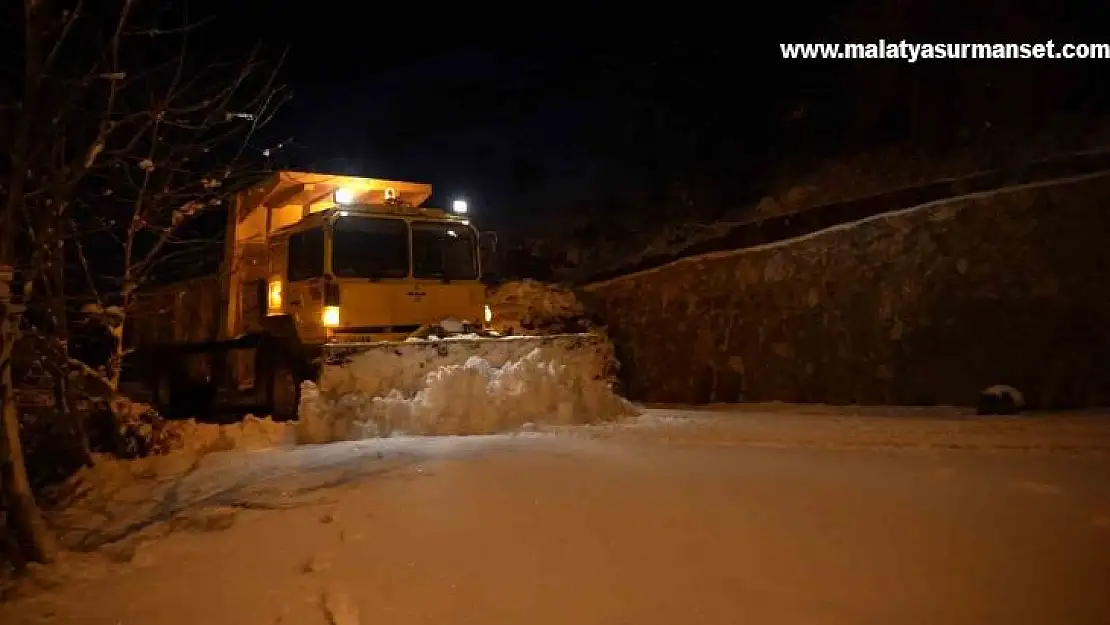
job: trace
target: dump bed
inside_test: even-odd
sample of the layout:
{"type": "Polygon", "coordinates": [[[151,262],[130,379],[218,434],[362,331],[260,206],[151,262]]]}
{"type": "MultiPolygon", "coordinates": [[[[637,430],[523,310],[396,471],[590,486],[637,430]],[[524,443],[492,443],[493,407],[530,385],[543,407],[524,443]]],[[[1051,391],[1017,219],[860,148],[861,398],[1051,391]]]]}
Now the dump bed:
{"type": "Polygon", "coordinates": [[[161,343],[213,341],[219,338],[223,316],[226,306],[226,297],[220,275],[214,274],[144,290],[136,294],[129,320],[128,331],[135,347],[161,343]]]}

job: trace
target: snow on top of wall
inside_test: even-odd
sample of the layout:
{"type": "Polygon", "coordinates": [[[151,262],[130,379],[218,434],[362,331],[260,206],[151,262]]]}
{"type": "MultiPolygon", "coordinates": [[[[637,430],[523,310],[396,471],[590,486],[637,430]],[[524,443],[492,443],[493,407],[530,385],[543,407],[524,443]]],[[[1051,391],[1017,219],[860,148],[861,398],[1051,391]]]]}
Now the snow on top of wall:
{"type": "Polygon", "coordinates": [[[897,210],[874,215],[858,220],[835,225],[825,229],[790,238],[759,245],[737,249],[712,252],[684,257],[659,266],[584,285],[583,290],[589,291],[630,279],[652,274],[679,265],[729,257],[784,247],[804,241],[828,236],[866,224],[959,203],[969,200],[981,199],[1033,189],[1064,185],[1110,176],[1110,171],[1101,171],[1090,174],[1010,186],[946,198],[897,210]]]}

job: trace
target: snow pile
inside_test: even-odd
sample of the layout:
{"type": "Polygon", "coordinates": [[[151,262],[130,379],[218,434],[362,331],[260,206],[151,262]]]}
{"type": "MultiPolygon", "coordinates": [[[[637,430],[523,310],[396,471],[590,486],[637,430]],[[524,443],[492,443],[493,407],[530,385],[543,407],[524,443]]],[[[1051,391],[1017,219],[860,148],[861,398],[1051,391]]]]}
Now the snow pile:
{"type": "Polygon", "coordinates": [[[425,387],[428,375],[441,367],[464,364],[473,356],[477,356],[498,368],[522,359],[539,346],[560,363],[587,375],[613,382],[617,366],[613,346],[601,332],[587,334],[555,336],[516,336],[474,339],[454,338],[447,340],[410,340],[401,345],[384,343],[358,351],[341,364],[328,364],[321,374],[319,388],[324,397],[331,400],[353,393],[382,397],[395,389],[408,398],[425,387]]]}
{"type": "Polygon", "coordinates": [[[313,443],[403,434],[414,435],[447,435],[486,434],[513,430],[528,424],[584,424],[619,420],[637,413],[631,404],[614,393],[596,351],[565,352],[534,346],[522,356],[496,362],[471,354],[462,361],[445,365],[427,372],[417,390],[401,385],[387,391],[372,377],[365,378],[362,389],[348,387],[346,392],[323,392],[310,382],[303,385],[298,428],[298,441],[313,443]]]}
{"type": "Polygon", "coordinates": [[[118,431],[118,442],[110,447],[116,455],[126,458],[144,457],[152,455],[162,455],[175,452],[200,453],[235,449],[250,450],[267,448],[293,443],[295,438],[292,424],[273,421],[270,417],[260,419],[250,414],[240,422],[223,425],[198,423],[194,420],[174,421],[164,419],[149,405],[132,401],[120,395],[111,400],[110,406],[118,431]]]}
{"type": "Polygon", "coordinates": [[[532,331],[576,332],[589,328],[584,307],[572,290],[556,285],[527,279],[522,281],[508,282],[500,285],[490,293],[487,301],[493,313],[491,328],[503,334],[517,334],[532,331]]]}
{"type": "Polygon", "coordinates": [[[295,427],[293,423],[277,422],[268,417],[262,419],[249,414],[240,422],[222,425],[197,423],[193,420],[178,422],[171,422],[171,426],[177,433],[179,443],[177,450],[187,453],[206,453],[214,451],[266,449],[295,443],[295,427]]]}

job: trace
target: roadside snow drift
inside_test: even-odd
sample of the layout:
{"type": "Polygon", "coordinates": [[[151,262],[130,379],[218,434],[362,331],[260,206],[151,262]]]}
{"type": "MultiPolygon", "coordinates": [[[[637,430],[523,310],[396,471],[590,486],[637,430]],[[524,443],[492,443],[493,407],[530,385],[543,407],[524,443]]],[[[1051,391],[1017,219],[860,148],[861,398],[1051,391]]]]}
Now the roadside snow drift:
{"type": "Polygon", "coordinates": [[[633,406],[613,392],[611,380],[614,366],[611,346],[601,337],[551,336],[485,341],[479,351],[466,340],[409,343],[397,350],[377,349],[354,356],[347,364],[326,370],[318,387],[309,381],[303,384],[298,427],[298,441],[312,443],[402,434],[416,435],[483,434],[513,430],[527,424],[582,424],[617,420],[636,413],[633,406]]]}
{"type": "Polygon", "coordinates": [[[118,396],[111,400],[110,405],[117,429],[120,449],[112,453],[124,457],[140,457],[180,452],[199,454],[217,451],[265,449],[295,443],[295,434],[292,423],[277,422],[268,417],[264,418],[248,415],[240,422],[222,425],[207,423],[199,423],[192,419],[179,421],[163,419],[152,406],[118,396]]]}

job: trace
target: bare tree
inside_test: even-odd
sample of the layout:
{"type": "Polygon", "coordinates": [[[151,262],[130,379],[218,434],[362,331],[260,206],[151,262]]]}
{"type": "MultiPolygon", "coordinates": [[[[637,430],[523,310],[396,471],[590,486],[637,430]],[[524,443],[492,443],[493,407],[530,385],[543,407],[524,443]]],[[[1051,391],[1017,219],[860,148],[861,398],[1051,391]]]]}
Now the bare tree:
{"type": "MultiPolygon", "coordinates": [[[[24,277],[22,326],[46,341],[49,353],[38,359],[56,380],[60,412],[68,413],[66,382],[74,373],[94,380],[110,396],[117,392],[124,349],[122,329],[136,290],[162,267],[198,248],[190,243],[189,228],[198,216],[222,204],[224,193],[245,178],[266,168],[276,146],[258,146],[261,130],[285,97],[275,85],[276,67],[264,64],[258,50],[248,52],[240,63],[220,62],[203,43],[203,21],[191,20],[181,6],[135,0],[120,0],[112,5],[24,0],[22,21],[25,64],[16,104],[5,112],[0,135],[11,172],[4,185],[2,264],[17,267],[24,277]],[[113,341],[107,364],[91,365],[70,352],[70,324],[74,299],[83,304],[80,319],[105,325],[113,341]]],[[[10,350],[18,328],[9,323],[4,326],[3,392],[5,423],[0,460],[6,496],[28,512],[8,515],[13,519],[37,519],[22,463],[11,388],[10,350]]],[[[49,537],[28,522],[14,528],[30,559],[48,559],[49,537]]],[[[73,420],[85,454],[89,446],[79,418],[73,420]]]]}
{"type": "MultiPolygon", "coordinates": [[[[0,235],[0,265],[4,274],[0,277],[0,392],[3,419],[0,431],[0,490],[7,508],[8,527],[20,552],[15,559],[18,564],[25,560],[50,561],[54,546],[35,502],[25,466],[12,385],[12,353],[19,329],[20,314],[23,308],[12,291],[14,269],[17,259],[17,212],[28,216],[27,202],[36,192],[28,183],[35,175],[33,164],[36,156],[35,129],[42,124],[37,116],[47,80],[73,20],[66,20],[63,27],[52,26],[43,6],[34,0],[25,0],[23,7],[24,66],[19,85],[14,91],[21,99],[5,110],[2,134],[9,174],[4,190],[6,194],[2,217],[3,231],[0,235]]],[[[31,255],[39,256],[41,251],[36,249],[31,255]]]]}
{"type": "Polygon", "coordinates": [[[284,100],[284,92],[274,87],[274,69],[262,62],[255,51],[241,64],[212,63],[193,69],[189,43],[192,26],[179,29],[181,46],[161,64],[133,77],[115,60],[104,72],[118,78],[119,95],[112,110],[104,113],[114,128],[111,137],[95,147],[97,164],[83,181],[70,225],[75,254],[88,287],[88,300],[82,308],[87,318],[104,326],[112,336],[112,351],[107,363],[98,373],[111,393],[118,390],[122,361],[127,352],[122,331],[132,310],[136,292],[157,276],[180,274],[184,259],[193,262],[215,251],[213,231],[197,224],[199,216],[222,207],[229,192],[266,170],[282,145],[259,144],[259,134],[284,100]]]}

